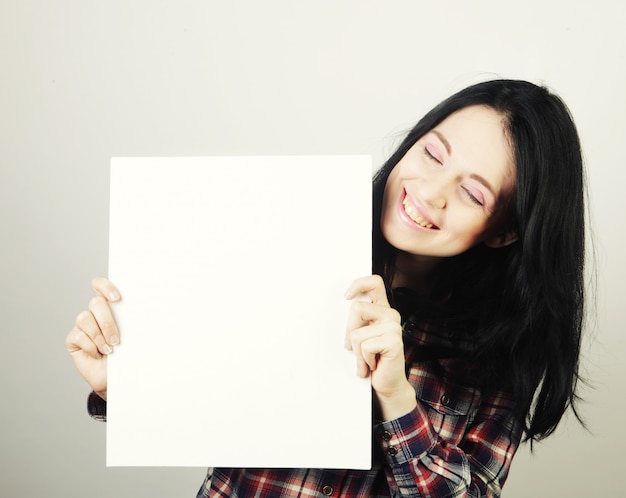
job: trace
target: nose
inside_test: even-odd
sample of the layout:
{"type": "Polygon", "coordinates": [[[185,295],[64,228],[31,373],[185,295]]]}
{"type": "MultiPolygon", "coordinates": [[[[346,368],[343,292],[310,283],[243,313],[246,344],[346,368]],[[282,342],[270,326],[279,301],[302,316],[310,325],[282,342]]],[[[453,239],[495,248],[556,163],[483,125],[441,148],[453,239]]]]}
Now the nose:
{"type": "Polygon", "coordinates": [[[446,200],[444,196],[438,193],[434,193],[434,195],[429,195],[424,197],[425,203],[432,207],[437,209],[441,209],[445,208],[446,204],[446,200]]]}
{"type": "Polygon", "coordinates": [[[430,178],[428,181],[422,184],[421,195],[422,201],[434,209],[444,209],[447,204],[447,199],[450,182],[442,177],[437,179],[430,178]]]}

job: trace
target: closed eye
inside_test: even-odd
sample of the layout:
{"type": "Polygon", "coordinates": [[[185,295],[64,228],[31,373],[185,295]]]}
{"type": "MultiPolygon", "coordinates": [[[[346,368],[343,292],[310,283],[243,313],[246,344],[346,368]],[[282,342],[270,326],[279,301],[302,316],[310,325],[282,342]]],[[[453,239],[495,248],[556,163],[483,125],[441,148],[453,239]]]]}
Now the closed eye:
{"type": "Polygon", "coordinates": [[[470,200],[470,201],[479,206],[484,206],[484,203],[473,194],[470,190],[465,187],[462,187],[462,189],[470,200]]]}
{"type": "Polygon", "coordinates": [[[438,153],[430,144],[426,144],[423,149],[424,153],[425,154],[427,158],[436,162],[441,165],[443,165],[443,161],[440,157],[438,153]]]}

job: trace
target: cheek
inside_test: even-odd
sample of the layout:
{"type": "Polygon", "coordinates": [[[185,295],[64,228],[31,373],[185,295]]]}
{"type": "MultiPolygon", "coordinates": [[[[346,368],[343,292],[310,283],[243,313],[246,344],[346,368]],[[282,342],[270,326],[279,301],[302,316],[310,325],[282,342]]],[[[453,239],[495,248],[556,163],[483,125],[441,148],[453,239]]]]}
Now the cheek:
{"type": "Polygon", "coordinates": [[[482,242],[486,237],[488,226],[487,220],[478,220],[475,215],[470,214],[465,216],[460,216],[456,225],[456,236],[461,239],[467,242],[470,246],[482,242]]]}

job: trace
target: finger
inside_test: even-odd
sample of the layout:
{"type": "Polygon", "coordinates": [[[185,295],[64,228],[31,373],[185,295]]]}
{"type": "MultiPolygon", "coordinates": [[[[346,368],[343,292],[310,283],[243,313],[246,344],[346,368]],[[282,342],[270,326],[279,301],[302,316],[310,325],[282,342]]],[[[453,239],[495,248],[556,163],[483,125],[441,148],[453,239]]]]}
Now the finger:
{"type": "Polygon", "coordinates": [[[346,330],[346,346],[350,349],[348,346],[348,337],[352,331],[359,329],[371,323],[378,323],[389,322],[395,328],[400,328],[400,323],[401,319],[399,313],[394,309],[387,306],[357,301],[353,301],[348,314],[346,330]]]}
{"type": "Polygon", "coordinates": [[[381,337],[375,337],[366,341],[361,344],[360,352],[364,362],[368,365],[369,370],[372,372],[376,370],[378,361],[380,354],[379,350],[383,347],[381,343],[384,339],[381,337]]]}
{"type": "Polygon", "coordinates": [[[383,333],[382,327],[375,325],[369,325],[346,332],[346,348],[354,352],[356,363],[356,372],[357,376],[365,378],[369,374],[371,366],[375,366],[375,363],[368,363],[367,359],[363,356],[361,347],[364,340],[383,333]]]}
{"type": "Polygon", "coordinates": [[[121,296],[118,290],[113,283],[109,281],[106,277],[98,276],[100,277],[95,277],[92,281],[92,287],[96,293],[110,301],[113,302],[120,300],[121,296]]]}
{"type": "Polygon", "coordinates": [[[390,345],[402,345],[402,330],[400,326],[392,323],[376,323],[356,329],[350,332],[348,338],[352,349],[355,353],[360,352],[362,348],[362,344],[374,338],[381,337],[388,337],[390,345]]]}
{"type": "Polygon", "coordinates": [[[346,292],[345,297],[348,299],[353,299],[362,294],[368,297],[371,302],[375,304],[379,304],[389,306],[384,281],[379,275],[369,275],[355,280],[351,283],[346,292]]]}
{"type": "Polygon", "coordinates": [[[351,349],[350,340],[349,336],[353,331],[374,323],[381,323],[388,322],[394,326],[400,327],[400,314],[394,309],[383,305],[379,305],[357,301],[353,301],[351,305],[347,320],[345,343],[347,349],[351,349]]]}
{"type": "Polygon", "coordinates": [[[104,338],[109,345],[117,345],[119,342],[119,332],[107,300],[101,296],[94,296],[90,301],[89,306],[89,310],[93,316],[104,338]]]}
{"type": "Polygon", "coordinates": [[[393,308],[385,305],[370,303],[359,301],[352,301],[350,308],[349,317],[363,323],[387,321],[397,322],[400,323],[401,319],[399,312],[393,308]]]}
{"type": "Polygon", "coordinates": [[[358,377],[365,378],[369,375],[370,371],[370,367],[359,349],[355,349],[356,370],[356,374],[358,377]]]}
{"type": "Polygon", "coordinates": [[[371,371],[376,369],[379,354],[385,354],[394,348],[399,351],[403,350],[401,335],[401,327],[394,324],[386,323],[376,323],[378,324],[369,325],[352,331],[347,339],[350,343],[350,348],[355,354],[357,365],[357,375],[364,377],[371,371]]]}
{"type": "Polygon", "coordinates": [[[402,364],[404,364],[404,352],[402,340],[399,336],[390,334],[374,336],[363,341],[360,346],[361,354],[364,360],[368,365],[371,371],[376,370],[381,359],[391,360],[392,359],[402,358],[402,364]]]}
{"type": "Polygon", "coordinates": [[[369,304],[371,307],[371,303],[362,303],[359,301],[353,301],[350,306],[350,309],[348,313],[345,332],[345,347],[350,350],[352,350],[352,341],[351,336],[352,332],[365,326],[369,323],[361,318],[362,313],[360,309],[363,306],[369,304]]]}
{"type": "Polygon", "coordinates": [[[86,332],[75,326],[68,334],[66,338],[66,347],[71,356],[78,352],[82,352],[91,358],[96,359],[101,359],[103,356],[99,349],[92,339],[88,336],[86,332]]]}
{"type": "Polygon", "coordinates": [[[101,354],[110,354],[112,351],[111,345],[108,344],[104,336],[96,319],[91,312],[86,310],[80,313],[76,318],[75,322],[76,328],[84,334],[97,348],[101,354]]]}

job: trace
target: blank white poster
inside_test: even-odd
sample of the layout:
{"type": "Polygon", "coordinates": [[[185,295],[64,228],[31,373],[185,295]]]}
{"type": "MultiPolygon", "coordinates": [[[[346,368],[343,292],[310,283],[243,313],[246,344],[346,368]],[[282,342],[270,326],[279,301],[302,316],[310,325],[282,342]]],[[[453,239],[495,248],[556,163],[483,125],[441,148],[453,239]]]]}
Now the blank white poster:
{"type": "Polygon", "coordinates": [[[107,466],[208,466],[231,467],[369,468],[371,464],[371,391],[369,380],[357,378],[354,355],[343,348],[349,302],[342,296],[353,279],[371,273],[371,162],[368,156],[288,156],[260,157],[112,158],[111,172],[109,277],[119,288],[123,299],[112,307],[121,332],[121,343],[108,358],[107,466]]]}

